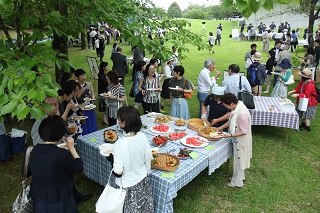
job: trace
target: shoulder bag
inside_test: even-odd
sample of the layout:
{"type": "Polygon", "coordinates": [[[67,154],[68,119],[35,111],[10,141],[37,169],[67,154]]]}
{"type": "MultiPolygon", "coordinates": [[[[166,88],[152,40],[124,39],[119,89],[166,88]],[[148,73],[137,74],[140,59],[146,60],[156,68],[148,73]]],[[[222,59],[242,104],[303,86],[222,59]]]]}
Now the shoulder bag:
{"type": "Polygon", "coordinates": [[[241,100],[248,109],[255,109],[255,105],[254,103],[253,96],[252,94],[245,91],[241,91],[242,87],[241,78],[243,77],[239,76],[239,87],[238,100],[241,100]]]}
{"type": "MultiPolygon", "coordinates": [[[[184,96],[187,100],[188,99],[192,98],[193,95],[193,88],[194,90],[192,82],[190,82],[192,91],[191,93],[188,93],[184,92],[184,96]]],[[[184,89],[186,89],[187,81],[188,81],[185,77],[184,79],[184,89]]]]}
{"type": "Polygon", "coordinates": [[[113,169],[112,169],[109,176],[107,185],[106,186],[99,198],[96,204],[96,211],[94,212],[101,213],[122,213],[123,211],[124,204],[126,193],[126,192],[122,187],[122,183],[119,189],[113,188],[110,184],[110,180],[113,169]]]}
{"type": "Polygon", "coordinates": [[[15,213],[33,213],[34,211],[34,201],[29,197],[30,185],[26,186],[26,182],[25,184],[27,174],[29,161],[30,157],[30,154],[33,148],[33,146],[29,146],[26,152],[24,167],[23,179],[22,184],[22,189],[18,196],[14,202],[12,208],[12,212],[15,213]]]}
{"type": "Polygon", "coordinates": [[[295,83],[294,78],[294,74],[293,76],[292,72],[288,80],[289,81],[284,82],[285,85],[290,85],[295,83]]]}

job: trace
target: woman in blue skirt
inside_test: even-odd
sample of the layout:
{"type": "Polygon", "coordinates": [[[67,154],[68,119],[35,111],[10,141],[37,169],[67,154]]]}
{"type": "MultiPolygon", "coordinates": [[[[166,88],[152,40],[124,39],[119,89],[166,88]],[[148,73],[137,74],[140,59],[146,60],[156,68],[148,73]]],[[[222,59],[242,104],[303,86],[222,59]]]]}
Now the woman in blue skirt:
{"type": "Polygon", "coordinates": [[[170,115],[174,117],[183,118],[181,119],[189,120],[190,118],[190,114],[187,100],[185,98],[184,93],[192,93],[192,85],[190,81],[183,77],[184,73],[184,69],[183,66],[175,66],[174,69],[173,77],[170,84],[170,102],[171,110],[170,115]]]}

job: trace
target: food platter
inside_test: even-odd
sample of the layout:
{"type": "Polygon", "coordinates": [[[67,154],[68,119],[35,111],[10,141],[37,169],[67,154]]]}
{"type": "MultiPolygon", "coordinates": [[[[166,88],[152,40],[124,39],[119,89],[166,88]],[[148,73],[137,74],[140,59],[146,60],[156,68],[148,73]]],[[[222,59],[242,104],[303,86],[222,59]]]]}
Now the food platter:
{"type": "Polygon", "coordinates": [[[110,129],[105,131],[104,132],[104,138],[107,143],[111,143],[111,144],[115,143],[118,139],[118,135],[116,130],[110,129]]]}
{"type": "Polygon", "coordinates": [[[100,153],[101,155],[107,157],[113,152],[113,150],[114,144],[106,143],[108,144],[104,144],[100,146],[99,145],[100,153]]]}
{"type": "Polygon", "coordinates": [[[198,134],[203,137],[209,140],[216,141],[220,140],[222,138],[222,134],[221,132],[217,132],[215,127],[205,126],[207,127],[203,127],[199,128],[199,132],[198,134]]]}
{"type": "Polygon", "coordinates": [[[86,106],[80,109],[84,110],[91,110],[97,107],[96,106],[96,105],[91,104],[86,106]]]}
{"type": "Polygon", "coordinates": [[[186,146],[194,148],[198,148],[205,147],[209,144],[207,139],[203,137],[199,136],[185,136],[185,137],[181,139],[181,143],[186,146]]]}
{"type": "Polygon", "coordinates": [[[177,157],[173,155],[165,153],[154,153],[153,155],[154,159],[151,162],[151,168],[161,170],[172,172],[175,172],[177,169],[180,163],[180,159],[177,157]]]}
{"type": "Polygon", "coordinates": [[[186,121],[183,119],[177,119],[176,118],[175,123],[177,126],[182,126],[186,125],[186,121]]]}
{"type": "Polygon", "coordinates": [[[155,123],[159,123],[159,124],[163,123],[167,123],[173,121],[173,117],[165,115],[160,115],[155,118],[155,123]]]}
{"type": "Polygon", "coordinates": [[[155,125],[157,126],[150,127],[150,131],[157,134],[163,134],[167,133],[171,131],[171,127],[161,124],[159,125],[155,125]]]}

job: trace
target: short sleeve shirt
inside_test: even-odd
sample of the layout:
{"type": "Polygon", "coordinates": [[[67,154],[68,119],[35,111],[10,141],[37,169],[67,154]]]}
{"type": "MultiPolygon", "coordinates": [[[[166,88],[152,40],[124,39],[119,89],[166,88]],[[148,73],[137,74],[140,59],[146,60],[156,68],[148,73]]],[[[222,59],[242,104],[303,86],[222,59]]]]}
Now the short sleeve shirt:
{"type": "MultiPolygon", "coordinates": [[[[214,119],[220,118],[221,117],[230,112],[230,110],[225,107],[222,102],[216,102],[215,98],[214,100],[214,95],[210,94],[205,100],[204,102],[204,106],[210,106],[208,120],[210,122],[214,119]]],[[[218,127],[226,123],[228,121],[226,120],[221,122],[220,122],[214,125],[214,127],[218,127]]]]}

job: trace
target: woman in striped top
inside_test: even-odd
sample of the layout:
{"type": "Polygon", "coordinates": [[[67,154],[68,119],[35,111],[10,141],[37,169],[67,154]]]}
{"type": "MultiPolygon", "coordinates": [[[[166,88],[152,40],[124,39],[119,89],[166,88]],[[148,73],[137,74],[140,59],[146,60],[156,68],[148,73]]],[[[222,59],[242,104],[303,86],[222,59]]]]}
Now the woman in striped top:
{"type": "Polygon", "coordinates": [[[141,92],[143,96],[142,104],[144,111],[145,115],[148,112],[160,112],[159,105],[159,95],[162,90],[162,85],[158,78],[156,76],[155,72],[155,68],[152,64],[148,64],[145,71],[144,76],[140,81],[138,88],[141,92]]]}
{"type": "Polygon", "coordinates": [[[126,96],[124,87],[120,84],[119,79],[118,73],[116,71],[112,70],[107,73],[107,80],[109,85],[107,90],[108,92],[108,98],[107,96],[108,105],[107,103],[108,109],[108,120],[109,126],[116,125],[117,121],[117,113],[118,109],[122,106],[122,102],[126,101],[126,96]]]}

